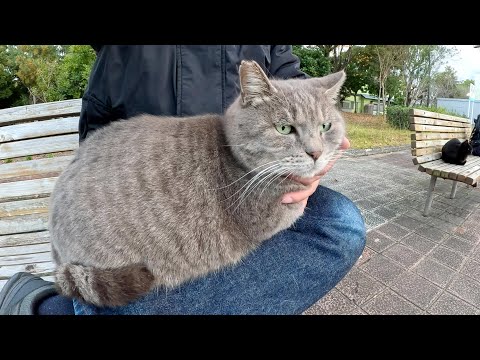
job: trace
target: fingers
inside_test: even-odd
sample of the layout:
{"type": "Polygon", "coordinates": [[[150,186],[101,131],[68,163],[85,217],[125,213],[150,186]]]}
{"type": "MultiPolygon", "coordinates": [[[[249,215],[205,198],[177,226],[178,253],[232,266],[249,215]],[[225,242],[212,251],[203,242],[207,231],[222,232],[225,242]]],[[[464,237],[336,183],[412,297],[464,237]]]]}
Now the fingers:
{"type": "Polygon", "coordinates": [[[300,202],[305,201],[305,205],[308,198],[308,197],[312,195],[315,191],[317,188],[319,184],[319,180],[316,180],[307,187],[307,189],[299,191],[293,192],[288,193],[284,195],[282,199],[282,203],[286,204],[289,203],[296,203],[300,202]]]}

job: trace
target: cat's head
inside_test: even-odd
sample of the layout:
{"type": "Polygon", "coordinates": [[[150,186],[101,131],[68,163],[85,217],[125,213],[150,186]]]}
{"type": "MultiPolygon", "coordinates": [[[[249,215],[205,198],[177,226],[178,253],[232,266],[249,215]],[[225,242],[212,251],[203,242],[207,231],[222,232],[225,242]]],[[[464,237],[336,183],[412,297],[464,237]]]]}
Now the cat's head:
{"type": "Polygon", "coordinates": [[[459,151],[459,153],[465,156],[466,155],[470,155],[472,151],[472,147],[469,141],[467,140],[465,140],[465,141],[461,143],[459,151]]]}
{"type": "Polygon", "coordinates": [[[346,77],[344,70],[320,78],[277,80],[269,80],[259,65],[252,61],[242,61],[239,71],[241,94],[226,112],[225,133],[233,154],[244,166],[250,169],[273,171],[286,175],[290,174],[302,177],[311,177],[319,173],[330,161],[339,147],[345,135],[345,123],[340,112],[336,107],[336,100],[346,77]]]}

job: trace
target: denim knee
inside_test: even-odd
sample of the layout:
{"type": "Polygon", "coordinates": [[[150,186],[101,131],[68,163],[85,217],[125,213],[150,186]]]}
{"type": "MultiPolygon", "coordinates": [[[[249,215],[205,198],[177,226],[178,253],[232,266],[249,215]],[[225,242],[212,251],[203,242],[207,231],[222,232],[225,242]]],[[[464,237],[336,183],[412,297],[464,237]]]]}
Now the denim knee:
{"type": "Polygon", "coordinates": [[[337,250],[341,252],[346,262],[353,265],[362,253],[366,243],[366,230],[363,217],[359,209],[352,201],[342,194],[320,185],[317,190],[309,199],[307,206],[308,216],[316,219],[315,223],[318,230],[322,230],[322,234],[328,234],[332,243],[337,246],[337,250]]]}

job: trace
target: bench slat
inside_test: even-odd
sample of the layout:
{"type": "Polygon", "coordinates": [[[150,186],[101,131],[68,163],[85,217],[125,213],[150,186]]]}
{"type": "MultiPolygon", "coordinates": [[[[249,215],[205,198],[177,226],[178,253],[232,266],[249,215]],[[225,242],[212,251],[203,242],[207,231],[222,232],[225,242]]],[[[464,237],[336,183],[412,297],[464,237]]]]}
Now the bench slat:
{"type": "MultiPolygon", "coordinates": [[[[425,148],[429,147],[438,146],[438,145],[442,146],[447,142],[450,140],[429,140],[427,141],[412,141],[411,143],[411,147],[414,148],[425,148]]],[[[463,138],[457,138],[462,142],[466,140],[467,139],[463,138]]]]}
{"type": "Polygon", "coordinates": [[[58,177],[53,177],[51,178],[44,178],[31,180],[27,180],[7,183],[2,183],[0,187],[0,202],[12,201],[18,199],[26,199],[34,197],[38,197],[42,195],[47,196],[52,192],[54,185],[58,177]]]}
{"type": "Polygon", "coordinates": [[[420,133],[411,134],[411,140],[436,140],[458,138],[458,134],[454,133],[424,133],[418,132],[420,133]]]}
{"type": "Polygon", "coordinates": [[[466,133],[466,129],[468,130],[468,128],[459,128],[441,126],[425,125],[412,124],[411,126],[410,124],[410,130],[415,131],[439,132],[462,133],[466,133]]]}
{"type": "Polygon", "coordinates": [[[15,162],[7,164],[2,164],[0,167],[0,181],[3,180],[15,178],[19,178],[23,176],[39,176],[57,173],[61,173],[69,164],[73,160],[74,156],[68,155],[70,156],[59,156],[52,158],[48,158],[15,162]]]}
{"type": "MultiPolygon", "coordinates": [[[[18,246],[31,245],[45,243],[49,243],[50,239],[49,232],[47,231],[40,231],[38,232],[28,233],[8,235],[4,235],[0,236],[0,248],[7,247],[13,247],[18,246]]],[[[0,249],[0,254],[2,250],[0,249]]]]}
{"type": "Polygon", "coordinates": [[[440,120],[431,118],[421,117],[411,117],[410,120],[410,124],[430,125],[434,125],[452,127],[458,127],[471,128],[471,124],[469,123],[453,121],[440,120]]]}
{"type": "Polygon", "coordinates": [[[20,216],[3,218],[0,219],[0,235],[8,235],[15,234],[48,230],[48,213],[41,214],[36,214],[20,216]]]}
{"type": "Polygon", "coordinates": [[[81,97],[76,99],[71,99],[51,102],[26,105],[24,105],[2,109],[0,109],[0,116],[25,115],[42,111],[52,111],[67,108],[73,106],[81,106],[82,101],[81,97]]]}
{"type": "Polygon", "coordinates": [[[39,121],[21,124],[0,127],[0,142],[5,142],[12,141],[35,138],[64,134],[78,133],[78,125],[79,117],[68,117],[64,118],[43,121],[39,121]]]}
{"type": "Polygon", "coordinates": [[[464,181],[463,180],[467,177],[465,176],[475,171],[480,165],[480,157],[469,156],[467,159],[467,163],[464,165],[454,173],[449,174],[449,178],[452,179],[464,181]]]}
{"type": "Polygon", "coordinates": [[[26,255],[39,253],[50,252],[51,250],[51,243],[41,243],[43,244],[23,245],[22,246],[4,247],[0,248],[0,261],[4,257],[10,256],[21,255],[26,255]]]}
{"type": "Polygon", "coordinates": [[[0,159],[6,159],[24,156],[42,154],[74,150],[78,148],[79,139],[78,134],[74,134],[70,135],[64,135],[45,138],[26,140],[16,142],[0,144],[0,159]]]}
{"type": "Polygon", "coordinates": [[[470,119],[466,118],[460,117],[444,114],[423,110],[417,109],[410,109],[409,111],[409,115],[412,116],[419,116],[438,119],[443,120],[456,121],[461,122],[470,123],[470,119]]]}
{"type": "Polygon", "coordinates": [[[31,263],[42,262],[51,262],[52,260],[51,252],[50,251],[46,252],[30,254],[27,254],[7,256],[0,256],[0,266],[15,265],[27,264],[31,263]]]}
{"type": "Polygon", "coordinates": [[[438,153],[428,154],[430,155],[419,156],[413,159],[413,163],[416,165],[436,160],[441,158],[442,155],[441,152],[436,152],[438,153]]]}
{"type": "Polygon", "coordinates": [[[41,262],[30,264],[13,265],[5,266],[0,267],[0,279],[8,279],[14,275],[19,272],[28,272],[40,276],[46,276],[54,274],[55,267],[54,263],[50,261],[46,262],[41,262]]]}
{"type": "Polygon", "coordinates": [[[72,103],[60,105],[53,103],[41,105],[47,105],[41,108],[37,105],[33,107],[29,106],[20,107],[20,109],[6,113],[0,113],[0,127],[10,125],[37,120],[58,118],[59,117],[79,116],[81,109],[81,101],[76,103],[72,103]]]}
{"type": "Polygon", "coordinates": [[[473,173],[472,173],[466,177],[465,182],[470,185],[475,186],[476,186],[479,180],[480,176],[480,169],[473,173]]]}
{"type": "Polygon", "coordinates": [[[413,156],[419,156],[431,154],[441,152],[442,146],[434,146],[436,147],[431,147],[419,149],[412,149],[411,152],[413,156]]]}
{"type": "Polygon", "coordinates": [[[49,204],[49,198],[44,197],[44,198],[25,200],[20,201],[4,202],[0,203],[0,218],[34,214],[47,213],[49,204]]]}

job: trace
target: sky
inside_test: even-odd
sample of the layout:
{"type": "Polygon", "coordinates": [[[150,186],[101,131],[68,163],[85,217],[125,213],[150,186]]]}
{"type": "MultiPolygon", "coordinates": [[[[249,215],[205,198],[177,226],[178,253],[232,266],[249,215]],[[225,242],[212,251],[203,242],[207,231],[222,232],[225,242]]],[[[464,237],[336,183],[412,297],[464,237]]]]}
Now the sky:
{"type": "Polygon", "coordinates": [[[474,45],[449,45],[449,47],[455,47],[458,51],[458,55],[448,61],[444,66],[449,65],[456,70],[458,80],[461,81],[469,79],[475,80],[475,76],[480,77],[480,48],[474,48],[474,45]]]}

